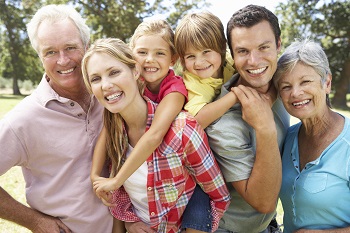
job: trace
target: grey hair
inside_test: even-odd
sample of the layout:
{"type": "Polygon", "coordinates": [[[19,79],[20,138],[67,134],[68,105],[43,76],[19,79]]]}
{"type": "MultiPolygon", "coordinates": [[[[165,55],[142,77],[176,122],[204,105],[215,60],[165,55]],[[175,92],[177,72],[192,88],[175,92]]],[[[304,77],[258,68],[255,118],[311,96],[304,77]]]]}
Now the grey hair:
{"type": "Polygon", "coordinates": [[[35,51],[39,54],[39,46],[37,41],[38,29],[42,22],[47,21],[54,23],[62,20],[69,19],[75,24],[80,33],[82,42],[85,48],[86,48],[89,42],[90,38],[90,28],[86,25],[85,21],[82,17],[73,7],[66,5],[58,5],[52,4],[44,6],[37,11],[31,20],[27,25],[27,31],[31,44],[35,51]]]}
{"type": "MultiPolygon", "coordinates": [[[[309,66],[314,69],[316,73],[320,75],[322,85],[326,82],[327,76],[331,74],[328,59],[323,49],[319,44],[307,39],[302,40],[298,39],[286,48],[284,52],[279,59],[277,65],[277,69],[274,75],[273,80],[275,87],[278,89],[280,79],[289,72],[291,72],[298,63],[301,63],[305,65],[309,66]]],[[[327,104],[330,108],[331,106],[328,93],[327,95],[327,104]]]]}

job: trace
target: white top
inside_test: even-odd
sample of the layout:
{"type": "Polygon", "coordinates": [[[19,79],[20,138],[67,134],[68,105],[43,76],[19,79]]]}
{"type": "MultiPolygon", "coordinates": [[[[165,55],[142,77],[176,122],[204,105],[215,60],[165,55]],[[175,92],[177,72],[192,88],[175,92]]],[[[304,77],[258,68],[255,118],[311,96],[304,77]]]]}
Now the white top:
{"type": "MultiPolygon", "coordinates": [[[[149,209],[148,205],[147,190],[147,179],[148,171],[147,164],[145,161],[123,184],[124,188],[128,194],[131,201],[133,205],[135,214],[145,223],[150,224],[149,209]]],[[[130,154],[133,149],[133,147],[129,145],[129,149],[128,149],[126,157],[128,158],[130,154]]]]}

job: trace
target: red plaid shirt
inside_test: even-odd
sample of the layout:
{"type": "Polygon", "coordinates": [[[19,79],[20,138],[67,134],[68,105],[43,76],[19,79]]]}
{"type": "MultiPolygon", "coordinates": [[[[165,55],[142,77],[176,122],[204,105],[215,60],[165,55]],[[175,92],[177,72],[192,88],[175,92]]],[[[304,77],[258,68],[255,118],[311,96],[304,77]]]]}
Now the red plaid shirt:
{"type": "MultiPolygon", "coordinates": [[[[149,213],[152,228],[159,232],[180,232],[181,222],[181,217],[197,183],[201,186],[204,191],[209,195],[211,201],[213,220],[213,231],[217,229],[219,220],[223,215],[229,204],[230,197],[222,175],[211,151],[208,142],[205,132],[191,115],[183,111],[175,119],[161,144],[147,160],[148,169],[147,184],[147,190],[149,213]]],[[[133,211],[133,207],[129,198],[123,187],[114,192],[114,199],[116,206],[110,208],[112,215],[116,218],[128,222],[135,222],[140,220],[133,211]]],[[[151,125],[157,104],[147,100],[148,106],[148,113],[147,130],[151,125]]]]}

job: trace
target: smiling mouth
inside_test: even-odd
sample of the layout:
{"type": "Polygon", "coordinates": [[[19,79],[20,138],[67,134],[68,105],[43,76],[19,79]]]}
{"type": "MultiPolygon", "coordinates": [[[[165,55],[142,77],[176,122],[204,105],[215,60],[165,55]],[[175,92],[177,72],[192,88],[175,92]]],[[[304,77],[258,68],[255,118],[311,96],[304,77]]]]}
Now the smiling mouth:
{"type": "Polygon", "coordinates": [[[264,72],[267,68],[268,67],[263,67],[265,68],[253,69],[255,70],[251,69],[248,69],[247,71],[252,74],[260,74],[264,72]]]}
{"type": "Polygon", "coordinates": [[[209,66],[202,68],[195,69],[195,70],[200,71],[206,70],[212,66],[210,64],[209,66]]]}
{"type": "Polygon", "coordinates": [[[113,94],[105,97],[105,98],[107,101],[111,101],[115,100],[120,97],[123,93],[123,92],[118,93],[120,94],[113,94]]]}
{"type": "Polygon", "coordinates": [[[145,68],[143,69],[147,72],[155,72],[159,69],[157,68],[145,68]]]}
{"type": "Polygon", "coordinates": [[[294,103],[291,104],[294,106],[299,106],[307,104],[312,100],[305,100],[300,102],[294,103]]]}
{"type": "Polygon", "coordinates": [[[57,71],[61,74],[67,74],[73,72],[75,68],[70,68],[72,69],[61,71],[57,71]]]}

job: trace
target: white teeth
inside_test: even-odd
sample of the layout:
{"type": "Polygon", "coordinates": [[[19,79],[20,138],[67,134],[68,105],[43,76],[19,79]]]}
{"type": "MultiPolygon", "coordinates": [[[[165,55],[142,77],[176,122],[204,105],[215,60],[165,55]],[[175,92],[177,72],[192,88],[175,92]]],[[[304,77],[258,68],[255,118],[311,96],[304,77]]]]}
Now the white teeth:
{"type": "Polygon", "coordinates": [[[105,98],[109,101],[114,100],[121,96],[122,95],[122,91],[121,93],[117,94],[110,95],[105,98]]]}
{"type": "Polygon", "coordinates": [[[71,69],[64,71],[60,71],[60,73],[65,74],[72,72],[74,69],[75,68],[71,68],[71,69]]]}
{"type": "Polygon", "coordinates": [[[249,73],[255,74],[259,74],[263,72],[266,68],[267,67],[262,68],[253,70],[248,70],[249,73]]]}
{"type": "Polygon", "coordinates": [[[310,102],[310,100],[305,100],[297,103],[293,103],[293,106],[298,106],[306,104],[310,102]]]}
{"type": "Polygon", "coordinates": [[[209,66],[202,68],[198,68],[195,70],[205,70],[209,68],[210,66],[209,64],[209,66]]]}
{"type": "Polygon", "coordinates": [[[146,68],[144,69],[148,72],[154,72],[158,70],[157,68],[146,68]]]}

